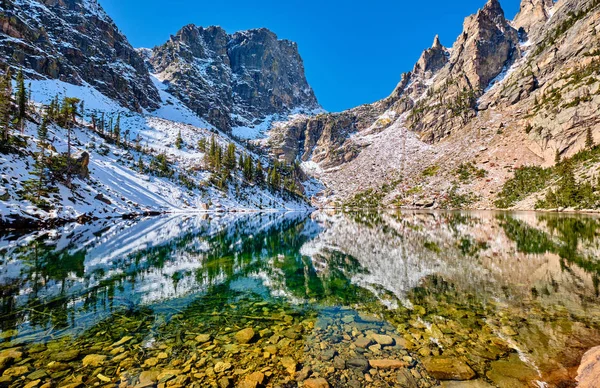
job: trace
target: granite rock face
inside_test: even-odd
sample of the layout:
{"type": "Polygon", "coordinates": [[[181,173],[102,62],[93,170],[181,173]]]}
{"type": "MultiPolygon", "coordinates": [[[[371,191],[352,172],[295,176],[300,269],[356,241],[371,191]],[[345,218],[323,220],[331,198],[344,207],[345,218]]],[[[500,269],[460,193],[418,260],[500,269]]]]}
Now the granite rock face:
{"type": "Polygon", "coordinates": [[[239,125],[253,125],[274,114],[286,114],[296,110],[309,112],[320,107],[305,77],[303,63],[296,44],[287,40],[281,40],[272,32],[264,28],[228,34],[221,27],[210,27],[206,28],[189,25],[183,28],[166,43],[153,49],[148,61],[151,71],[168,86],[168,90],[182,100],[194,111],[219,128],[226,129],[239,125]]]}
{"type": "Polygon", "coordinates": [[[551,11],[554,5],[554,0],[522,0],[519,12],[516,16],[513,23],[516,28],[523,31],[529,39],[533,39],[537,36],[540,29],[549,19],[551,15],[551,11]]]}
{"type": "Polygon", "coordinates": [[[351,160],[358,155],[359,147],[348,142],[348,134],[365,130],[381,131],[388,127],[399,117],[405,114],[409,129],[419,134],[421,139],[430,143],[438,142],[455,131],[476,115],[476,100],[491,82],[521,57],[518,32],[505,17],[504,12],[497,0],[489,0],[481,10],[464,21],[464,30],[451,49],[444,47],[437,36],[432,46],[424,51],[411,72],[404,73],[401,80],[389,97],[372,104],[355,108],[343,113],[306,118],[305,122],[293,121],[289,126],[277,129],[272,143],[275,153],[290,161],[300,154],[305,161],[313,154],[316,161],[325,163],[329,168],[351,160]],[[325,131],[308,130],[316,127],[329,129],[325,131]],[[386,111],[391,113],[388,118],[380,118],[386,111]]]}
{"type": "Polygon", "coordinates": [[[0,59],[16,69],[24,69],[27,78],[40,79],[51,78],[79,85],[87,83],[94,87],[107,96],[120,102],[123,106],[138,111],[157,108],[160,101],[159,95],[149,76],[143,61],[124,36],[96,0],[24,0],[3,2],[5,8],[0,11],[0,59]]]}
{"type": "MultiPolygon", "coordinates": [[[[596,0],[522,0],[521,9],[515,20],[508,21],[498,0],[490,0],[476,13],[466,18],[463,31],[450,48],[444,47],[438,38],[424,51],[411,71],[404,73],[390,97],[343,112],[296,119],[277,126],[271,131],[271,151],[281,158],[317,163],[306,165],[312,174],[321,180],[325,188],[314,199],[317,206],[333,206],[351,199],[358,193],[374,190],[380,194],[384,205],[404,203],[414,206],[430,202],[437,206],[465,185],[464,194],[475,193],[476,207],[494,207],[494,199],[506,180],[514,176],[514,169],[524,165],[553,166],[557,152],[561,157],[573,155],[584,148],[586,136],[589,132],[597,143],[600,136],[600,2],[596,0]],[[484,177],[463,183],[456,181],[457,167],[468,161],[477,165],[484,177]]],[[[530,209],[534,204],[525,201],[517,206],[530,209]]]]}

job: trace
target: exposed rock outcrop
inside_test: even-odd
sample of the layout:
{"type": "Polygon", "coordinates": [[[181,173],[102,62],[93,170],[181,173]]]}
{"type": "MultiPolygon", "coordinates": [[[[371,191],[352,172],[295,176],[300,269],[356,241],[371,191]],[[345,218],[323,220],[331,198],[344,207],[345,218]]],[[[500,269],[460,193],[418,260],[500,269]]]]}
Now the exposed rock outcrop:
{"type": "Polygon", "coordinates": [[[580,388],[592,388],[600,386],[600,347],[596,347],[587,352],[583,357],[578,372],[577,380],[580,388]]]}
{"type": "Polygon", "coordinates": [[[137,111],[157,108],[160,101],[158,93],[150,79],[142,59],[103,10],[96,0],[26,0],[22,1],[4,1],[0,7],[0,53],[1,61],[25,70],[27,78],[46,78],[57,79],[79,85],[88,83],[109,97],[118,101],[124,106],[137,111]]]}
{"type": "Polygon", "coordinates": [[[528,39],[535,39],[537,36],[541,27],[547,22],[551,15],[551,12],[554,5],[554,0],[522,0],[519,12],[516,16],[513,23],[516,28],[523,31],[528,39]]]}
{"type": "Polygon", "coordinates": [[[435,73],[441,69],[448,63],[449,53],[447,49],[443,47],[438,36],[436,34],[432,47],[424,51],[414,68],[412,73],[416,76],[419,76],[425,79],[431,78],[435,73]]]}
{"type": "Polygon", "coordinates": [[[296,44],[287,40],[281,40],[272,32],[264,28],[239,32],[229,36],[221,27],[210,27],[206,28],[189,25],[183,28],[166,43],[153,49],[149,62],[152,70],[159,79],[167,84],[170,92],[180,98],[194,111],[219,128],[228,129],[236,125],[252,125],[273,114],[285,114],[297,110],[309,112],[319,107],[317,100],[305,77],[303,63],[296,44]]]}

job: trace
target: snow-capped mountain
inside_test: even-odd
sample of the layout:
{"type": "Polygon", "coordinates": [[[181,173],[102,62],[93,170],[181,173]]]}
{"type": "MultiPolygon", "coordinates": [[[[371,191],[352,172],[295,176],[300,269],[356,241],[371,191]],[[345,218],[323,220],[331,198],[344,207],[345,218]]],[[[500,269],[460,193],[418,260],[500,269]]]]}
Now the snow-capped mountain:
{"type": "Polygon", "coordinates": [[[11,0],[0,3],[0,62],[7,63],[15,69],[24,69],[27,79],[56,79],[78,85],[89,84],[109,98],[116,100],[123,106],[136,111],[157,109],[160,102],[159,95],[148,74],[144,62],[112,20],[95,0],[11,0]]]}
{"type": "MultiPolygon", "coordinates": [[[[231,136],[232,126],[237,125],[252,131],[251,126],[294,112],[308,113],[320,107],[304,76],[302,61],[294,43],[278,39],[273,33],[262,29],[228,35],[220,28],[186,27],[166,44],[152,50],[134,49],[96,0],[10,0],[0,4],[0,61],[10,67],[13,75],[21,71],[25,79],[28,109],[23,123],[14,121],[6,142],[0,143],[0,225],[29,225],[50,220],[64,221],[91,217],[100,218],[152,212],[182,212],[216,210],[272,210],[309,209],[299,194],[302,190],[297,173],[284,166],[283,177],[268,177],[274,162],[239,143],[231,136]],[[62,181],[55,176],[63,174],[57,166],[50,166],[53,192],[34,201],[29,186],[34,185],[35,166],[41,158],[68,161],[71,177],[62,181]],[[78,98],[76,112],[66,126],[51,118],[48,124],[48,141],[41,141],[37,132],[51,105],[62,104],[66,97],[78,98]],[[226,175],[219,176],[226,148],[236,147],[229,159],[226,175]],[[208,155],[213,140],[219,160],[211,169],[208,155]],[[81,174],[71,174],[74,163],[81,174]]],[[[11,121],[19,109],[14,96],[10,109],[11,121]]]]}
{"type": "Polygon", "coordinates": [[[165,43],[152,49],[135,50],[96,0],[10,0],[0,5],[2,23],[0,27],[0,59],[14,68],[26,70],[27,79],[57,79],[78,85],[88,84],[125,107],[140,112],[144,109],[152,111],[158,108],[161,102],[158,91],[151,79],[150,71],[174,95],[200,117],[222,130],[230,132],[233,127],[240,127],[240,137],[244,137],[243,128],[251,128],[276,117],[282,118],[291,113],[309,113],[322,110],[305,77],[303,62],[295,42],[280,39],[272,32],[264,28],[228,34],[220,27],[203,28],[191,25],[185,26],[165,43]]]}
{"type": "MultiPolygon", "coordinates": [[[[305,78],[303,62],[295,42],[278,39],[274,33],[264,28],[238,32],[231,35],[219,27],[202,27],[187,25],[165,43],[151,50],[143,50],[152,73],[167,86],[167,90],[181,100],[193,111],[220,129],[229,130],[233,127],[250,127],[258,125],[273,115],[282,115],[301,112],[309,113],[320,108],[313,91],[305,78]]],[[[236,134],[242,137],[249,137],[239,128],[236,134]]]]}

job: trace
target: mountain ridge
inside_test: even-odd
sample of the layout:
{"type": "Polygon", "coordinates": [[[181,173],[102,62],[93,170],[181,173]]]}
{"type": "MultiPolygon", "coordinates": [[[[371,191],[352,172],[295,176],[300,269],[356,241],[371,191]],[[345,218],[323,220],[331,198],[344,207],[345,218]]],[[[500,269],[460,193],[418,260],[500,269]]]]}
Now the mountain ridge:
{"type": "MultiPolygon", "coordinates": [[[[445,49],[437,39],[431,48],[426,49],[411,72],[405,73],[390,96],[379,101],[338,113],[297,119],[276,125],[269,140],[271,153],[288,161],[299,157],[313,174],[321,180],[326,188],[314,201],[316,206],[368,205],[410,207],[459,207],[496,208],[495,200],[519,168],[531,166],[555,167],[556,152],[563,160],[585,149],[585,137],[599,138],[596,64],[600,45],[596,34],[599,16],[597,0],[563,0],[556,2],[523,0],[520,13],[514,21],[507,20],[498,1],[490,0],[476,13],[466,18],[462,33],[450,49],[445,49]],[[459,179],[462,164],[486,176],[464,182],[459,179]],[[377,197],[375,202],[367,204],[356,198],[377,197]],[[458,205],[452,198],[461,198],[458,205]]],[[[554,181],[511,206],[530,209],[559,181],[554,181]]],[[[579,182],[586,183],[587,172],[579,182]]],[[[577,166],[576,175],[582,173],[577,166]]]]}
{"type": "Polygon", "coordinates": [[[265,28],[250,29],[229,34],[223,28],[216,26],[202,27],[190,24],[183,27],[165,43],[152,49],[147,60],[151,72],[167,85],[169,90],[193,110],[213,124],[227,131],[236,126],[249,126],[258,124],[270,115],[290,113],[299,108],[307,112],[321,108],[305,77],[304,66],[295,42],[278,38],[276,34],[265,28]]]}

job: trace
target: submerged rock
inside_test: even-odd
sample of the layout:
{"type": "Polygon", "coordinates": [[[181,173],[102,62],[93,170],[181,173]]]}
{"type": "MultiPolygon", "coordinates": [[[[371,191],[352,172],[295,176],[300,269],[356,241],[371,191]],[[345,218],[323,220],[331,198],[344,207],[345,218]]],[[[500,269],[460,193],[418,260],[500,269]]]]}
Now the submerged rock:
{"type": "Polygon", "coordinates": [[[93,367],[97,367],[103,364],[107,357],[108,356],[95,354],[91,354],[84,357],[84,358],[82,362],[84,367],[90,366],[93,367]]]}
{"type": "Polygon", "coordinates": [[[317,378],[315,379],[310,379],[305,381],[304,384],[305,388],[329,388],[330,386],[328,382],[323,378],[317,378]]]}
{"type": "Polygon", "coordinates": [[[406,366],[406,365],[403,361],[388,359],[383,359],[381,360],[369,360],[369,364],[372,368],[388,370],[391,369],[399,369],[406,366]]]}
{"type": "Polygon", "coordinates": [[[394,339],[391,337],[387,335],[373,334],[372,337],[379,345],[384,346],[390,346],[394,345],[394,339]]]}
{"type": "Polygon", "coordinates": [[[251,342],[254,339],[255,335],[255,331],[251,328],[246,328],[236,333],[235,337],[238,342],[242,344],[247,344],[251,342]]]}
{"type": "Polygon", "coordinates": [[[476,375],[474,371],[464,362],[458,359],[440,356],[436,357],[432,357],[421,360],[425,368],[430,375],[439,380],[468,380],[473,379],[476,375]]]}
{"type": "Polygon", "coordinates": [[[497,385],[504,387],[515,387],[526,386],[539,378],[538,373],[528,365],[519,359],[518,355],[514,354],[507,360],[503,360],[494,362],[491,363],[491,369],[485,374],[489,379],[497,385]]]}

